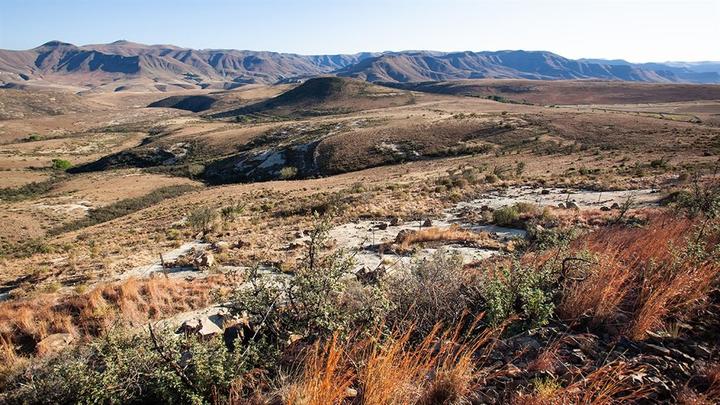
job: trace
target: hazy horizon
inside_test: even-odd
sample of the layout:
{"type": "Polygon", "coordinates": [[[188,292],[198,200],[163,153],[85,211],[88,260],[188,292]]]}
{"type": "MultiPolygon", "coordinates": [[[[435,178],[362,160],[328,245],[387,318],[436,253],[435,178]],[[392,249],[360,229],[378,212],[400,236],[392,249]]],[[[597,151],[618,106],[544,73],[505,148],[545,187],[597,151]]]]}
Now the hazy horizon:
{"type": "Polygon", "coordinates": [[[431,50],[444,52],[515,50],[536,50],[549,51],[571,59],[623,59],[633,63],[678,61],[691,62],[720,60],[720,48],[712,44],[720,35],[720,2],[709,0],[641,0],[627,1],[561,0],[533,1],[529,0],[491,1],[454,0],[442,2],[423,0],[416,1],[402,0],[386,4],[378,0],[308,1],[271,0],[260,2],[219,0],[201,2],[193,0],[143,2],[138,0],[98,2],[80,0],[59,2],[47,0],[8,0],[0,12],[0,48],[21,50],[33,48],[53,39],[80,45],[108,43],[121,39],[146,44],[167,44],[196,49],[241,49],[310,55],[413,50],[431,50]]]}

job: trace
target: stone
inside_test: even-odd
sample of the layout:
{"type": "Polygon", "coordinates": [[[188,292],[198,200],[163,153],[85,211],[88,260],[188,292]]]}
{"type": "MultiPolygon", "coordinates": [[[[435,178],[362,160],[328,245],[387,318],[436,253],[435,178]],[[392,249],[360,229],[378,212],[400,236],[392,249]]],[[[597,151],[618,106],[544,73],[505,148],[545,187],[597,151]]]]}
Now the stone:
{"type": "Polygon", "coordinates": [[[194,258],[193,263],[197,269],[213,267],[215,263],[214,255],[210,252],[203,252],[194,258]]]}
{"type": "Polygon", "coordinates": [[[425,227],[431,227],[432,225],[432,223],[431,219],[427,219],[423,222],[422,226],[425,227]]]}
{"type": "Polygon", "coordinates": [[[380,280],[386,273],[386,269],[383,265],[379,265],[378,267],[373,270],[370,270],[365,267],[362,268],[355,273],[355,275],[358,281],[365,285],[373,284],[377,284],[380,280]]]}
{"type": "Polygon", "coordinates": [[[602,211],[611,211],[611,208],[610,208],[606,206],[603,206],[599,209],[602,211]]]}
{"type": "Polygon", "coordinates": [[[401,224],[403,222],[397,217],[392,217],[390,220],[390,226],[397,226],[401,224]]]}
{"type": "Polygon", "coordinates": [[[382,222],[376,226],[376,228],[382,230],[386,230],[388,227],[388,223],[382,222]]]}
{"type": "Polygon", "coordinates": [[[230,249],[231,245],[229,242],[223,241],[219,241],[214,243],[213,242],[212,249],[217,252],[222,252],[230,249]]]}
{"type": "Polygon", "coordinates": [[[68,347],[75,339],[73,335],[69,333],[56,333],[47,336],[39,342],[37,343],[36,348],[37,353],[41,356],[54,354],[59,352],[68,347]]]}
{"type": "Polygon", "coordinates": [[[612,204],[610,208],[613,210],[618,209],[620,209],[620,205],[616,202],[612,204]]]}
{"type": "Polygon", "coordinates": [[[347,387],[345,391],[345,397],[348,398],[353,398],[357,397],[358,393],[359,392],[355,389],[351,387],[347,387]]]}
{"type": "Polygon", "coordinates": [[[575,202],[569,201],[565,204],[565,205],[567,209],[579,209],[579,207],[575,202]]]}
{"type": "Polygon", "coordinates": [[[566,208],[564,203],[560,202],[562,203],[558,203],[558,208],[564,209],[565,208],[566,208]]]}
{"type": "Polygon", "coordinates": [[[550,194],[550,190],[546,189],[542,189],[541,192],[542,195],[546,195],[550,194]]]}
{"type": "Polygon", "coordinates": [[[197,318],[185,321],[178,329],[176,333],[194,334],[203,337],[208,337],[216,335],[223,334],[223,329],[219,325],[212,321],[209,317],[205,316],[206,317],[197,318]]]}

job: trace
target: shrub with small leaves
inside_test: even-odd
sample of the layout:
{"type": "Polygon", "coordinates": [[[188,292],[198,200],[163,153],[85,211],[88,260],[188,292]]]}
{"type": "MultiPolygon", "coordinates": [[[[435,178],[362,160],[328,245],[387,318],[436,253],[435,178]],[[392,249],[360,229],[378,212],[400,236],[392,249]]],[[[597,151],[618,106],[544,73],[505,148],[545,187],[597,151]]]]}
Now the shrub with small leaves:
{"type": "Polygon", "coordinates": [[[72,167],[72,163],[67,160],[61,159],[53,159],[52,162],[52,169],[55,170],[64,171],[72,167]]]}

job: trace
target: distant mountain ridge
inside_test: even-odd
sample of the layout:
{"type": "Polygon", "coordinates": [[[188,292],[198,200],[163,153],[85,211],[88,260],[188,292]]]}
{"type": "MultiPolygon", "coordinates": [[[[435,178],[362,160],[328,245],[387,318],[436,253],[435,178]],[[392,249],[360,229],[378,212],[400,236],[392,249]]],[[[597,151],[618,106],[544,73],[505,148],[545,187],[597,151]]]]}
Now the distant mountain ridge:
{"type": "Polygon", "coordinates": [[[59,41],[51,41],[33,49],[21,51],[0,50],[0,82],[10,86],[39,82],[117,91],[150,88],[161,91],[198,88],[231,88],[250,83],[266,84],[298,81],[322,75],[333,75],[356,78],[374,82],[412,82],[491,78],[514,78],[552,80],[567,79],[591,79],[675,83],[720,83],[720,62],[687,63],[683,62],[634,64],[621,60],[580,59],[575,61],[547,51],[442,52],[426,51],[409,51],[376,53],[366,52],[348,55],[302,55],[276,52],[223,49],[191,49],[168,45],[146,45],[121,40],[112,43],[79,46],[59,41]]]}

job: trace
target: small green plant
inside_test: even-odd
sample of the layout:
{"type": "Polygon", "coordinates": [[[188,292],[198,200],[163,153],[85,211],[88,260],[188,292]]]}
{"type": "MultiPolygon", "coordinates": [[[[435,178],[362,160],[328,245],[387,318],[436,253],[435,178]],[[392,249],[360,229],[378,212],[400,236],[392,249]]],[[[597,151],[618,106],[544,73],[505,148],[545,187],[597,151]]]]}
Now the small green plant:
{"type": "Polygon", "coordinates": [[[234,221],[236,217],[244,212],[245,208],[245,204],[235,203],[230,205],[222,207],[220,211],[220,215],[223,222],[226,223],[234,221]]]}
{"type": "Polygon", "coordinates": [[[72,167],[72,163],[67,160],[61,159],[53,159],[52,162],[52,166],[51,166],[53,170],[64,171],[72,167]]]}
{"type": "Polygon", "coordinates": [[[193,336],[178,337],[169,331],[132,332],[115,328],[106,335],[89,343],[37,362],[22,373],[15,374],[5,385],[2,399],[3,403],[180,403],[194,404],[212,403],[214,397],[228,397],[233,390],[242,389],[243,376],[263,360],[275,359],[268,354],[259,357],[256,345],[247,350],[229,351],[221,337],[201,340],[193,336]]]}

